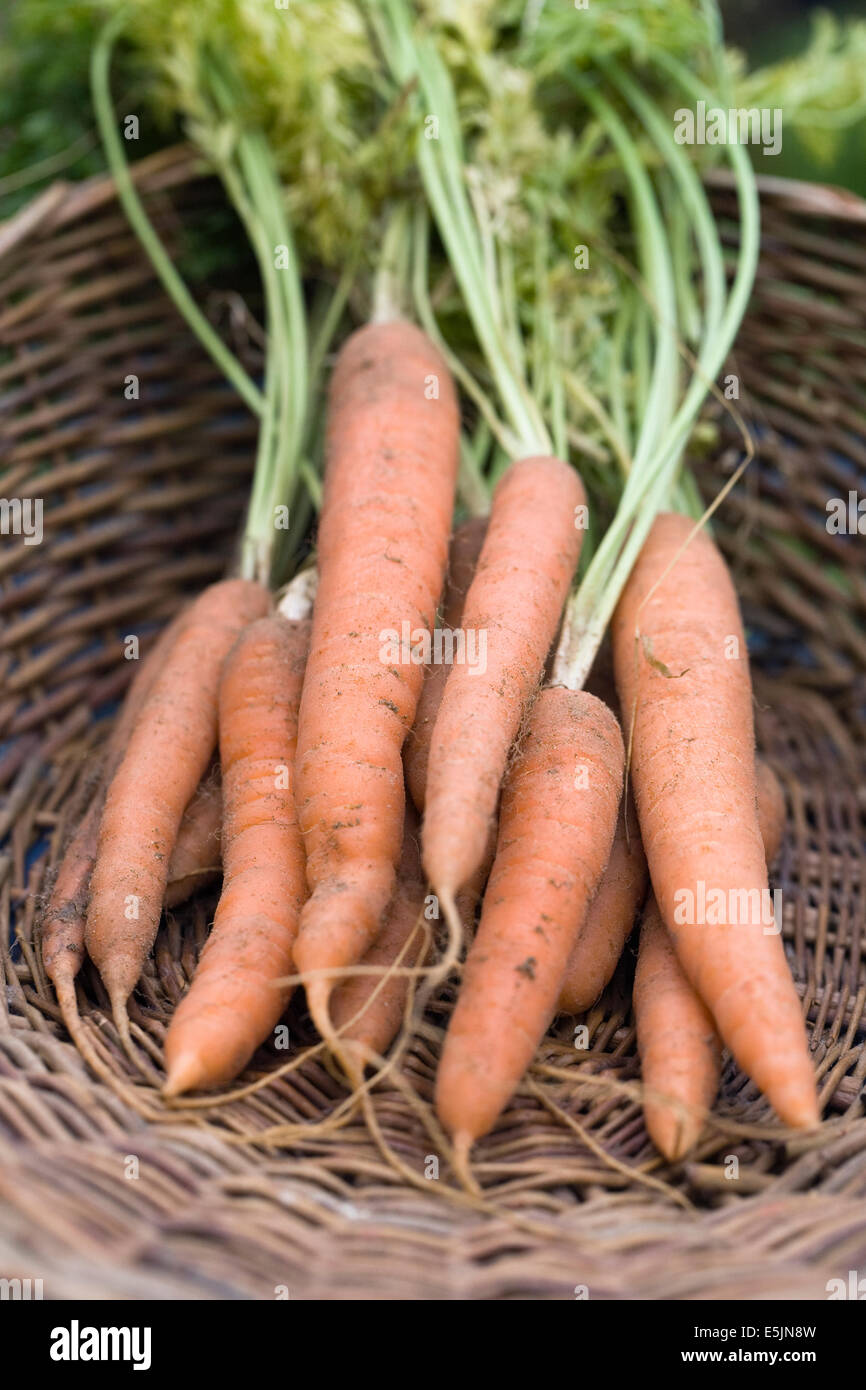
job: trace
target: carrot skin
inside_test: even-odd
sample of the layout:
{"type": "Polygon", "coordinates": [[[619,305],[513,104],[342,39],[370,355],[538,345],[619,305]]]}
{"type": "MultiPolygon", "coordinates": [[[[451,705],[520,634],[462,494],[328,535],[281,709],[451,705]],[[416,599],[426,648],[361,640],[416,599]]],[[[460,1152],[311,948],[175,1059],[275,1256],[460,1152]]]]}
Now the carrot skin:
{"type": "Polygon", "coordinates": [[[624,718],[632,720],[632,776],[643,843],[659,908],[687,977],[712,1014],[722,1037],[738,1062],[770,1100],[783,1122],[807,1128],[819,1120],[815,1086],[800,1006],[779,935],[753,909],[753,901],[766,902],[767,870],[757,816],[752,697],[744,632],[730,575],[712,541],[700,531],[668,569],[692,531],[692,522],[677,514],[662,514],[656,520],[623,593],[613,624],[615,671],[624,718]],[[699,914],[696,905],[712,893],[721,910],[699,914]],[[750,919],[735,925],[734,912],[750,919]]]}
{"type": "Polygon", "coordinates": [[[431,740],[422,842],[424,869],[439,894],[453,897],[476,871],[483,857],[509,755],[543,671],[578,559],[582,534],[575,524],[576,510],[586,499],[577,472],[558,459],[538,456],[513,463],[496,488],[485,540],[463,610],[463,629],[487,636],[486,668],[454,665],[447,678],[431,740]]]}
{"type": "Polygon", "coordinates": [[[43,963],[54,985],[64,1013],[74,1002],[72,987],[85,956],[85,922],[91,877],[97,853],[100,826],[107,787],[122,758],[136,721],[156,675],[171,648],[186,615],[184,608],[161,632],[153,648],[143,659],[131,682],[122,706],[106,742],[99,779],[89,807],[68,844],[56,876],[42,922],[40,937],[43,963]]]}
{"type": "Polygon", "coordinates": [[[552,1017],[575,933],[601,878],[611,848],[622,785],[624,750],[618,723],[608,707],[587,693],[550,687],[541,692],[533,705],[526,735],[508,773],[503,790],[496,855],[486,891],[479,927],[467,957],[460,993],[448,1029],[436,1080],[436,1109],[460,1152],[491,1129],[525,1072],[552,1017]]]}
{"type": "Polygon", "coordinates": [[[107,989],[118,1028],[125,1033],[125,1002],[135,986],[158,929],[171,857],[182,816],[213,754],[217,733],[217,694],[222,663],[241,629],[268,610],[270,596],[262,586],[241,579],[216,583],[201,594],[186,613],[185,620],[145,700],[121,762],[109,788],[103,814],[85,933],[85,943],[107,989]]]}
{"type": "Polygon", "coordinates": [[[293,973],[292,949],[306,888],[303,848],[294,801],[294,771],[299,703],[310,633],[310,621],[291,622],[276,614],[253,623],[241,633],[227,660],[219,689],[220,752],[223,781],[223,889],[212,929],[190,988],[175,1013],[166,1037],[167,1095],[222,1086],[237,1076],[282,1015],[291,991],[274,983],[293,973]]]}
{"type": "Polygon", "coordinates": [[[218,876],[221,866],[222,795],[218,766],[201,781],[183,815],[170,863],[165,895],[165,906],[170,908],[178,906],[187,900],[193,892],[218,876]]]}
{"type": "Polygon", "coordinates": [[[571,951],[558,1003],[559,1011],[575,1014],[584,1012],[595,1003],[611,979],[646,893],[648,872],[636,817],[630,799],[624,816],[621,806],[609,861],[571,951]]]}
{"type": "MultiPolygon", "coordinates": [[[[678,1162],[697,1144],[720,1083],[722,1047],[711,1016],[683,972],[653,896],[649,895],[642,921],[634,986],[634,1012],[645,1093],[643,1105],[647,1130],[657,1149],[671,1162],[678,1162]]],[[[757,760],[758,819],[768,864],[778,853],[784,821],[784,800],[779,782],[766,762],[757,760]]]]}
{"type": "Polygon", "coordinates": [[[351,976],[335,989],[330,1004],[333,1026],[340,1031],[340,1052],[349,1062],[351,1075],[357,1082],[372,1054],[384,1055],[396,1036],[404,1017],[411,979],[404,975],[395,975],[383,981],[382,977],[399,959],[401,968],[411,968],[419,963],[425,940],[423,925],[426,885],[421,866],[418,821],[407,805],[406,825],[395,894],[386,912],[378,938],[363,958],[363,965],[380,968],[381,974],[351,976]]]}
{"type": "MultiPolygon", "coordinates": [[[[646,893],[648,871],[636,817],[630,800],[627,807],[628,829],[621,810],[609,862],[571,954],[558,1005],[559,1011],[575,1014],[584,1012],[595,1003],[611,979],[646,893]]],[[[759,757],[757,761],[757,795],[758,817],[768,865],[773,862],[778,852],[785,815],[784,798],[779,782],[769,765],[759,757]]]]}
{"type": "Polygon", "coordinates": [[[721,1046],[711,1014],[684,975],[652,892],[645,906],[641,927],[633,999],[642,1076],[645,1092],[643,1104],[646,1128],[657,1149],[671,1162],[677,1162],[697,1143],[718,1089],[721,1066],[721,1046]]]}
{"type": "Polygon", "coordinates": [[[359,961],[377,936],[383,912],[392,896],[402,840],[405,798],[401,748],[415,717],[424,671],[402,647],[405,623],[410,635],[432,629],[446,566],[458,462],[459,418],[456,394],[443,358],[419,329],[400,321],[373,324],[355,333],[341,349],[332,379],[329,400],[324,494],[318,540],[319,586],[313,613],[313,636],[299,719],[297,804],[307,855],[307,874],[311,895],[303,911],[295,956],[305,980],[309,1008],[323,1036],[329,1030],[328,1000],[337,978],[320,972],[340,970],[359,961]],[[438,399],[426,389],[432,376],[438,379],[438,399]]]}
{"type": "Polygon", "coordinates": [[[777,857],[781,847],[786,817],[785,797],[779,780],[772,768],[763,758],[757,758],[756,763],[756,798],[759,829],[764,847],[767,866],[771,866],[777,857]]]}
{"type": "MultiPolygon", "coordinates": [[[[426,667],[414,724],[405,745],[403,756],[407,786],[417,810],[423,813],[426,794],[427,773],[432,735],[450,667],[443,662],[434,662],[426,667]]],[[[442,601],[441,624],[443,629],[457,631],[461,628],[465,601],[476,567],[487,529],[487,517],[472,517],[454,530],[449,549],[448,572],[442,601]]]]}

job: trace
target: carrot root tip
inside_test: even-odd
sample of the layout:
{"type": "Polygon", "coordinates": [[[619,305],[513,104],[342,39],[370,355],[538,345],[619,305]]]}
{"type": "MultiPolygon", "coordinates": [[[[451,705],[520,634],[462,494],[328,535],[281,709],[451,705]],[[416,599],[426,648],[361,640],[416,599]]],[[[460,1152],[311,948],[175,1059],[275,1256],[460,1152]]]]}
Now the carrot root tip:
{"type": "Polygon", "coordinates": [[[305,990],[309,1012],[317,1029],[324,1040],[328,1041],[335,1036],[329,1013],[329,1002],[332,989],[332,981],[327,979],[316,979],[305,982],[305,990]]]}
{"type": "Polygon", "coordinates": [[[446,977],[458,962],[462,951],[464,930],[462,919],[457,906],[455,894],[448,888],[437,887],[437,894],[442,908],[447,930],[447,944],[437,968],[437,977],[441,979],[446,977]]]}
{"type": "Polygon", "coordinates": [[[199,1055],[193,1052],[183,1052],[169,1065],[166,1078],[162,1088],[162,1093],[165,1098],[171,1098],[186,1092],[201,1089],[204,1078],[204,1071],[199,1055]]]}
{"type": "Polygon", "coordinates": [[[109,1000],[111,1008],[112,1018],[124,1052],[132,1064],[141,1072],[142,1068],[131,1036],[130,1025],[126,1002],[128,996],[122,992],[109,989],[109,1000]]]}
{"type": "Polygon", "coordinates": [[[467,1132],[458,1132],[453,1139],[453,1165],[456,1176],[462,1188],[475,1196],[481,1196],[481,1189],[472,1174],[470,1163],[470,1152],[474,1141],[472,1136],[467,1132]]]}

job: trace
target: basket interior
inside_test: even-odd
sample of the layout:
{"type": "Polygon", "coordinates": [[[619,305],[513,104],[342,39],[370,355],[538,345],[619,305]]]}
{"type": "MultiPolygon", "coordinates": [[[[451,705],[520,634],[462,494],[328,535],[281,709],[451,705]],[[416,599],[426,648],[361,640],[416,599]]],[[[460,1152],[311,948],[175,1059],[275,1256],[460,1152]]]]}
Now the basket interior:
{"type": "MultiPolygon", "coordinates": [[[[596,1297],[822,1297],[826,1281],[866,1258],[866,965],[866,601],[865,536],[828,530],[828,501],[866,495],[866,218],[829,196],[804,209],[785,189],[765,189],[763,251],[756,293],[727,374],[738,378],[737,410],[754,440],[755,457],[713,521],[735,575],[754,664],[758,742],[785,786],[789,820],[773,883],[783,890],[785,943],[809,1024],[826,1120],[820,1135],[786,1141],[756,1090],[728,1061],[712,1129],[688,1163],[670,1169],[657,1158],[644,1130],[630,1004],[631,951],[598,1005],[580,1020],[557,1019],[523,1088],[476,1156],[481,1202],[459,1200],[429,1110],[437,1050],[452,998],[445,989],[397,1065],[349,1112],[344,1088],[317,1054],[275,1078],[286,1056],[263,1050],[246,1076],[254,1089],[225,1105],[168,1111],[157,1098],[158,1057],[165,1026],[188,983],[214,911],[213,891],[166,917],[133,1010],[143,1069],[137,1077],[120,1052],[94,971],[82,972],[83,1005],[111,1082],[90,1075],[64,1033],[39,957],[38,910],[63,845],[91,790],[87,775],[130,671],[119,655],[131,632],[146,646],[186,597],[225,572],[234,554],[254,452],[256,426],[178,319],[127,226],[106,179],[71,188],[60,184],[0,231],[0,420],[5,498],[43,499],[43,543],[4,535],[0,552],[0,879],[6,991],[0,1003],[0,1268],[10,1275],[40,1272],[50,1296],[260,1297],[401,1298],[570,1298],[581,1283],[596,1297]],[[586,1025],[588,1048],[575,1047],[575,1024],[586,1025]],[[134,406],[124,395],[131,374],[140,384],[134,406]]],[[[181,147],[146,160],[135,173],[152,218],[171,247],[220,204],[219,191],[181,147]]],[[[205,308],[253,372],[259,365],[252,266],[247,283],[198,289],[205,308]]],[[[718,443],[694,464],[707,500],[714,498],[744,456],[740,425],[727,404],[712,403],[718,443]]],[[[291,1058],[314,1039],[300,1000],[288,1011],[291,1058]]],[[[723,185],[713,192],[729,241],[737,237],[733,197],[723,185]]]]}

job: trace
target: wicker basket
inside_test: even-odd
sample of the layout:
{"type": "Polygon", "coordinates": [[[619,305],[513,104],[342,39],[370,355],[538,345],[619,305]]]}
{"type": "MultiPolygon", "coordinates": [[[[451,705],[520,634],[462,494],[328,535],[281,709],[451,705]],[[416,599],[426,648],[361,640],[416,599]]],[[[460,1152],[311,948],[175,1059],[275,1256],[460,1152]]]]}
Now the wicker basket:
{"type": "MultiPolygon", "coordinates": [[[[713,1125],[692,1161],[671,1170],[660,1163],[644,1131],[629,1001],[630,953],[588,1024],[590,1049],[575,1050],[572,1020],[560,1020],[506,1116],[477,1152],[483,1202],[460,1197],[425,1125],[446,994],[399,1067],[337,1125],[330,1120],[346,1093],[318,1056],[271,1080],[279,1059],[261,1054],[248,1077],[262,1082],[228,1105],[168,1111],[157,1097],[159,1043],[205,936],[215,898],[204,894],[164,924],[134,1012],[143,1074],[124,1062],[92,971],[81,976],[88,1026],[116,1082],[95,1081],[64,1034],[39,956],[37,910],[65,839],[88,791],[88,756],[104,736],[127,670],[119,644],[132,631],[146,642],[186,596],[222,573],[232,555],[250,470],[256,427],[178,320],[128,229],[107,180],[53,187],[0,231],[0,422],[4,496],[44,499],[44,542],[4,535],[0,556],[0,903],[14,946],[1,957],[6,989],[0,996],[0,1276],[43,1278],[45,1297],[270,1299],[281,1289],[294,1298],[570,1298],[584,1284],[592,1298],[826,1298],[826,1280],[866,1266],[866,966],[866,675],[866,537],[827,533],[826,500],[866,492],[866,206],[829,189],[764,186],[764,244],[758,286],[733,364],[759,454],[724,506],[716,528],[739,583],[754,658],[759,742],[786,786],[789,825],[776,879],[784,892],[785,941],[809,1022],[826,1123],[818,1136],[787,1138],[752,1085],[728,1063],[713,1125]],[[125,401],[124,378],[137,374],[141,400],[125,401]]],[[[143,162],[135,174],[152,216],[169,243],[220,194],[182,147],[143,162]]],[[[205,306],[254,370],[257,346],[239,295],[213,293],[205,306]]],[[[699,472],[711,496],[740,456],[737,434],[720,414],[724,445],[699,472]]],[[[723,183],[712,190],[730,238],[737,236],[732,193],[723,183]]],[[[296,1048],[310,1037],[300,1003],[288,1021],[296,1048]]]]}

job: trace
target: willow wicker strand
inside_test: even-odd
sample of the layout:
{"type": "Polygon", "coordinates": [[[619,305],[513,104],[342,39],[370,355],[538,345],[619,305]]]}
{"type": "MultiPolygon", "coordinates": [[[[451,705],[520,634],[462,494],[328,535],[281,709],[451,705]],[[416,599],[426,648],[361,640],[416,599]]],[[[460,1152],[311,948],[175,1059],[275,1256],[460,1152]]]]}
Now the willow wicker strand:
{"type": "MultiPolygon", "coordinates": [[[[370,1090],[373,1126],[317,1054],[300,1003],[289,1012],[291,1053],[259,1053],[236,1099],[218,1107],[168,1109],[122,1056],[92,970],[82,972],[81,1001],[89,1032],[116,1081],[113,1087],[91,1076],[65,1034],[39,958],[38,911],[64,843],[91,790],[93,762],[128,674],[121,643],[134,632],[145,647],[188,595],[222,574],[234,551],[254,449],[255,425],[180,323],[126,225],[106,178],[55,185],[0,230],[0,438],[4,496],[44,499],[44,542],[3,536],[0,561],[0,906],[4,917],[0,1022],[0,1276],[42,1278],[46,1297],[391,1299],[566,1299],[586,1286],[591,1298],[825,1298],[827,1280],[866,1267],[866,573],[862,537],[828,534],[826,500],[866,489],[866,205],[830,190],[769,183],[764,189],[764,246],[756,293],[732,361],[758,454],[714,523],[738,583],[754,655],[758,740],[786,788],[789,824],[774,881],[783,890],[785,939],[811,1035],[826,1119],[818,1136],[792,1138],[779,1130],[755,1088],[728,1062],[713,1124],[687,1164],[666,1169],[645,1136],[630,1006],[630,952],[602,1000],[584,1019],[588,1046],[575,1048],[575,1020],[559,1019],[540,1052],[531,1079],[475,1156],[482,1203],[461,1202],[425,1117],[450,993],[435,998],[394,1073],[370,1090]],[[123,396],[127,374],[141,381],[134,409],[123,396]]],[[[206,937],[215,897],[207,891],[165,921],[132,1012],[139,1038],[157,1049],[206,937]]],[[[186,147],[144,160],[135,175],[154,221],[171,246],[184,224],[220,202],[186,147]]],[[[717,405],[718,447],[696,466],[706,497],[714,496],[740,458],[737,429],[717,405]]],[[[251,282],[205,300],[252,372],[258,367],[257,337],[226,306],[256,292],[251,282]]],[[[736,237],[733,196],[722,182],[712,192],[728,238],[736,237]]]]}

